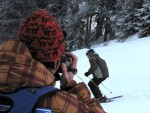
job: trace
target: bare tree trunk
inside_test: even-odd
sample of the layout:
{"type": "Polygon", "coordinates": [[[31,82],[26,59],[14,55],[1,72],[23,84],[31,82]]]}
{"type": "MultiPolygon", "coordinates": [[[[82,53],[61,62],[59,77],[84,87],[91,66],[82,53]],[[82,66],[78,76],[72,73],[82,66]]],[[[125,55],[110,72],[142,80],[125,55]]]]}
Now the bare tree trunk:
{"type": "Polygon", "coordinates": [[[103,26],[102,28],[104,21],[104,16],[100,17],[97,19],[96,33],[95,36],[97,40],[100,36],[104,35],[102,33],[103,26]]]}
{"type": "Polygon", "coordinates": [[[90,23],[89,21],[89,32],[88,30],[89,34],[89,42],[91,38],[91,28],[92,20],[92,16],[90,16],[89,19],[90,23]]]}
{"type": "Polygon", "coordinates": [[[110,18],[106,18],[106,23],[104,25],[105,29],[104,36],[104,42],[108,41],[112,39],[113,39],[112,27],[111,26],[110,18]]]}
{"type": "Polygon", "coordinates": [[[86,31],[86,35],[85,44],[87,48],[88,48],[92,47],[90,46],[91,32],[91,28],[92,20],[92,16],[88,16],[87,19],[86,31]]]}

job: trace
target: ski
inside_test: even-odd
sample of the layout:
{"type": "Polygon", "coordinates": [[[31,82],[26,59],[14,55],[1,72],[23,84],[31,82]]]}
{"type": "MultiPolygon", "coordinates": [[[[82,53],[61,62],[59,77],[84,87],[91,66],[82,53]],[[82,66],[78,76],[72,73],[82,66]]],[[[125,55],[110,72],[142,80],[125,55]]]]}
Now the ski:
{"type": "Polygon", "coordinates": [[[100,101],[100,103],[108,103],[114,101],[113,99],[107,99],[104,101],[100,101]]]}
{"type": "Polygon", "coordinates": [[[107,103],[115,101],[114,100],[114,99],[123,97],[123,95],[118,95],[120,96],[116,96],[108,98],[105,100],[104,101],[100,101],[100,103],[107,103]]]}
{"type": "Polygon", "coordinates": [[[108,98],[109,99],[114,99],[123,97],[123,95],[118,95],[120,96],[116,96],[108,98]]]}

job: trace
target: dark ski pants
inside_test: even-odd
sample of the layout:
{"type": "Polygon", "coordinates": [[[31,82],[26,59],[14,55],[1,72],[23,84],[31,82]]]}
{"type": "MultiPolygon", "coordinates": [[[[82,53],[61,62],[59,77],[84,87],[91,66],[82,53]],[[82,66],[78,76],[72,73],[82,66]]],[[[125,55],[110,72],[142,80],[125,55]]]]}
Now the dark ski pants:
{"type": "Polygon", "coordinates": [[[101,82],[102,82],[107,78],[93,78],[89,81],[88,86],[89,86],[91,91],[93,94],[95,98],[100,99],[98,98],[102,97],[102,94],[98,86],[101,82]]]}

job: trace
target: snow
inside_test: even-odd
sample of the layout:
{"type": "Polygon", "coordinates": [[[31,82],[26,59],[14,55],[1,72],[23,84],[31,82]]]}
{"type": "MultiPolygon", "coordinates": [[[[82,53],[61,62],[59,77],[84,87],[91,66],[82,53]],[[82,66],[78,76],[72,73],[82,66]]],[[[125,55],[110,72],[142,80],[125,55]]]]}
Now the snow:
{"type": "MultiPolygon", "coordinates": [[[[150,37],[141,38],[141,39],[137,38],[137,35],[134,35],[129,38],[123,43],[120,43],[115,40],[109,42],[108,46],[104,46],[101,44],[92,47],[100,56],[101,58],[105,59],[109,69],[110,77],[108,78],[100,85],[99,86],[102,91],[107,97],[111,97],[119,95],[123,95],[123,97],[121,98],[115,99],[115,101],[108,103],[101,103],[104,109],[107,113],[150,113],[150,107],[149,109],[150,103],[150,71],[149,67],[150,63],[149,57],[150,59],[150,37]]],[[[79,50],[72,52],[78,56],[78,72],[76,76],[73,78],[78,82],[83,82],[88,83],[90,79],[89,78],[84,76],[84,73],[88,70],[90,65],[89,64],[88,59],[85,54],[86,54],[87,49],[81,49],[83,50],[79,50]]],[[[57,86],[59,86],[59,83],[57,83],[57,86]]],[[[92,78],[92,76],[89,77],[92,78]]]]}

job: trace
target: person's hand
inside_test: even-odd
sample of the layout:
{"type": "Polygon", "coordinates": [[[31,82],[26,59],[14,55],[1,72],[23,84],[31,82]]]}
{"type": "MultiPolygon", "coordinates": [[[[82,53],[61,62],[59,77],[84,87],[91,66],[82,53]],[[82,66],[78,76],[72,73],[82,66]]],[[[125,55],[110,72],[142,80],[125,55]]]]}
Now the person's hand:
{"type": "Polygon", "coordinates": [[[77,56],[70,52],[65,52],[64,54],[67,56],[71,57],[72,61],[70,67],[73,68],[77,68],[77,64],[78,58],[77,56]]]}
{"type": "MultiPolygon", "coordinates": [[[[65,63],[61,63],[61,68],[62,74],[61,79],[60,83],[61,81],[61,86],[64,87],[71,81],[72,81],[74,77],[74,73],[71,72],[67,70],[67,67],[65,63]]],[[[66,52],[64,53],[72,58],[72,62],[70,66],[71,68],[75,68],[76,70],[77,66],[77,62],[78,60],[77,56],[70,52],[66,52]]]]}
{"type": "Polygon", "coordinates": [[[89,72],[85,72],[84,76],[85,75],[87,77],[91,74],[89,72]]]}

